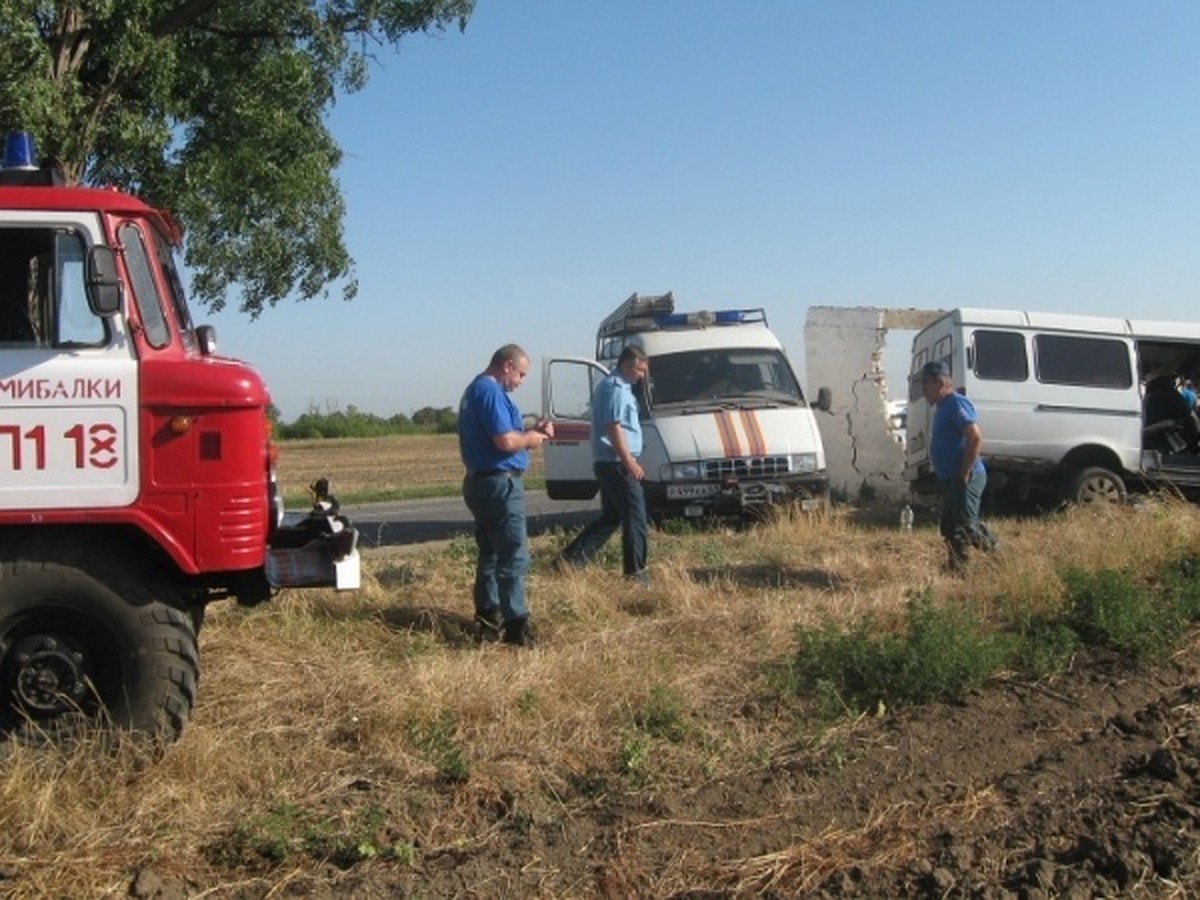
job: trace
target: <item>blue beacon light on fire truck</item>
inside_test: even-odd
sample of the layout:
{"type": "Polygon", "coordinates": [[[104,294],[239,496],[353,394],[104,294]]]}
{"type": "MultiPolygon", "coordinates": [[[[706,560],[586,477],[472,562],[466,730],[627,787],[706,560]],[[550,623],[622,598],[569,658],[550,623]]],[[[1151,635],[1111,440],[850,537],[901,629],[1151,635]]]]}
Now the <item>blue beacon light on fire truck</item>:
{"type": "Polygon", "coordinates": [[[34,142],[31,133],[21,131],[8,133],[5,139],[3,164],[0,168],[0,184],[11,186],[50,186],[63,184],[63,176],[56,166],[39,167],[35,151],[34,142]]]}
{"type": "Polygon", "coordinates": [[[29,171],[37,168],[33,139],[31,133],[23,132],[10,132],[6,137],[3,164],[3,168],[29,171]]]}

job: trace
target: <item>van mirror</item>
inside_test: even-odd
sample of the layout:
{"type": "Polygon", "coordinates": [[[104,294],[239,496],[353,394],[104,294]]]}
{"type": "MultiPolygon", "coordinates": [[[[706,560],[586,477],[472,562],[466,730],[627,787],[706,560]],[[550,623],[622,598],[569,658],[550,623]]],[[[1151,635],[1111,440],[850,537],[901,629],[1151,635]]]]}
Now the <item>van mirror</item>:
{"type": "Polygon", "coordinates": [[[97,245],[90,248],[87,259],[86,291],[89,305],[93,313],[100,316],[110,316],[119,312],[121,305],[120,285],[113,250],[106,246],[97,245]]]}
{"type": "Polygon", "coordinates": [[[809,405],[822,412],[828,412],[832,406],[832,397],[831,388],[822,386],[818,389],[817,400],[809,405]]]}

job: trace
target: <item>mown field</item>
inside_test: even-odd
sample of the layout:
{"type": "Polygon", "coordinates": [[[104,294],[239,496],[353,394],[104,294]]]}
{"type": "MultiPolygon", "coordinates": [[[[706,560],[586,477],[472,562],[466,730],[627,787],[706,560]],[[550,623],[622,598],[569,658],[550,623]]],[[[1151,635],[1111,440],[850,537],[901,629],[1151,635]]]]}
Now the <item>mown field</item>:
{"type": "MultiPolygon", "coordinates": [[[[567,535],[537,536],[529,588],[538,641],[532,650],[477,643],[470,624],[473,545],[465,536],[433,548],[367,550],[360,592],[288,591],[260,608],[213,605],[201,634],[201,697],[181,740],[157,754],[135,746],[11,751],[0,787],[0,893],[8,897],[314,897],[1185,896],[1200,889],[1195,784],[1200,783],[1200,655],[1185,621],[1168,634],[1155,601],[1164,585],[1191,585],[1188,561],[1200,558],[1200,514],[1177,502],[994,522],[1004,549],[955,578],[941,571],[944,552],[931,524],[909,532],[856,525],[848,509],[816,517],[790,515],[753,527],[654,532],[649,589],[619,580],[618,546],[594,568],[560,574],[551,564],[567,535]],[[957,681],[980,659],[1018,645],[1045,653],[1038,666],[1007,655],[977,680],[957,681]],[[916,678],[936,699],[922,704],[888,686],[916,678]],[[1072,572],[1114,573],[1080,592],[1072,572]]],[[[452,438],[406,438],[283,447],[281,478],[288,489],[329,473],[339,493],[458,483],[452,438]]]]}
{"type": "MultiPolygon", "coordinates": [[[[427,435],[401,435],[377,438],[285,441],[280,443],[278,476],[290,508],[299,508],[306,502],[308,485],[323,475],[331,479],[335,495],[344,502],[363,502],[458,494],[463,472],[455,435],[431,434],[427,435]]],[[[536,486],[541,478],[541,458],[537,455],[527,475],[530,484],[536,486]]]]}

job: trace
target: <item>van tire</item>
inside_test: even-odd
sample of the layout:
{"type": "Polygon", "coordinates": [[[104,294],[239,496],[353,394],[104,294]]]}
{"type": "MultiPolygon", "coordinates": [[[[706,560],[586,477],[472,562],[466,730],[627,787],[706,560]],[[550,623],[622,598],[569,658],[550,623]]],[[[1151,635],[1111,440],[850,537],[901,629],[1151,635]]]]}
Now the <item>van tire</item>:
{"type": "Polygon", "coordinates": [[[1080,505],[1086,505],[1103,503],[1122,504],[1127,500],[1127,491],[1124,481],[1118,474],[1107,468],[1100,466],[1088,466],[1074,471],[1067,485],[1066,498],[1069,502],[1080,505]]]}

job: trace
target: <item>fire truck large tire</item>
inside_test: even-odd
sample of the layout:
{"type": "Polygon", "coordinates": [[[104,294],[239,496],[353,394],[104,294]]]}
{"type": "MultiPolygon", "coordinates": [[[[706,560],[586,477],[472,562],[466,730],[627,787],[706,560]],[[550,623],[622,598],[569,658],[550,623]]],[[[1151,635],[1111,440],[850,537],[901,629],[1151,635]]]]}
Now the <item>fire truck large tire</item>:
{"type": "Polygon", "coordinates": [[[163,601],[173,596],[170,588],[110,559],[72,560],[0,559],[0,735],[5,737],[58,739],[101,726],[111,726],[168,741],[177,737],[193,708],[198,676],[197,642],[191,618],[184,609],[163,601]]]}

